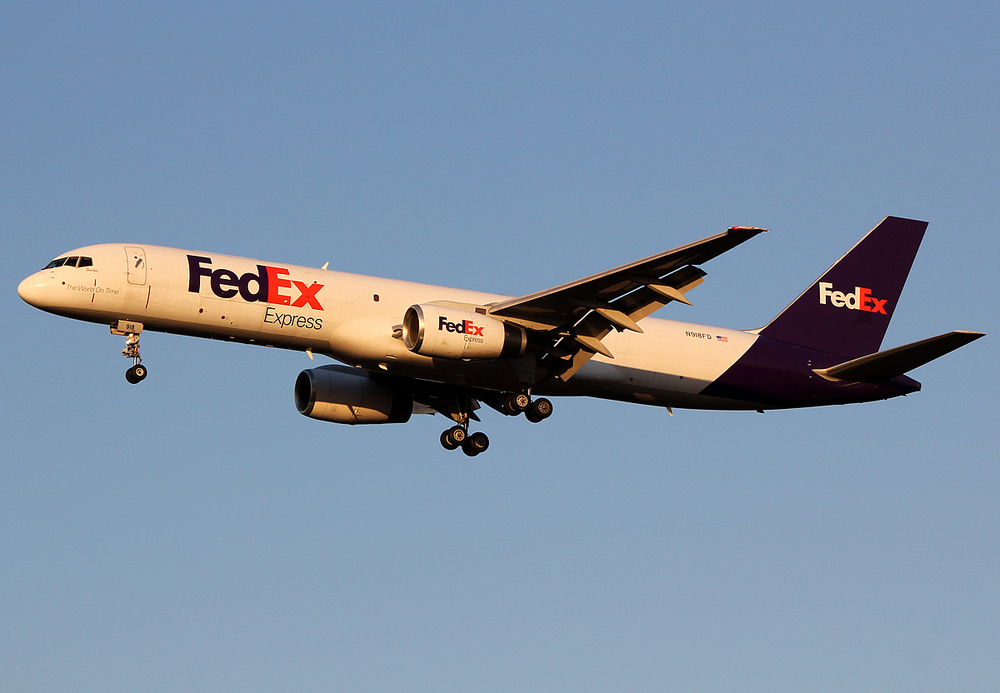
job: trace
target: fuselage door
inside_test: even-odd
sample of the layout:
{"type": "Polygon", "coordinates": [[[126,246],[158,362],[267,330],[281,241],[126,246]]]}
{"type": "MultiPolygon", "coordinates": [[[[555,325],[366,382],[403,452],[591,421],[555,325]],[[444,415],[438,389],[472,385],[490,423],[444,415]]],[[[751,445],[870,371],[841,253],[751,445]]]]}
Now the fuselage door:
{"type": "Polygon", "coordinates": [[[131,246],[126,246],[125,250],[127,262],[127,279],[129,284],[138,285],[144,285],[146,282],[146,260],[143,248],[131,246]]]}

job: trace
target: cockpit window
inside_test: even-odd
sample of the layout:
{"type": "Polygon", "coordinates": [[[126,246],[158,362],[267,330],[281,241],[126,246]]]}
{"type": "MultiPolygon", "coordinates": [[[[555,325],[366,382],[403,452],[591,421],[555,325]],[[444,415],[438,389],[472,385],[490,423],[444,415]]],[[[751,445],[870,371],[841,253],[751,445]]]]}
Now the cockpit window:
{"type": "Polygon", "coordinates": [[[65,257],[56,259],[51,262],[45,267],[42,269],[50,269],[62,266],[72,266],[80,268],[93,266],[93,261],[91,257],[75,256],[73,257],[65,257]]]}

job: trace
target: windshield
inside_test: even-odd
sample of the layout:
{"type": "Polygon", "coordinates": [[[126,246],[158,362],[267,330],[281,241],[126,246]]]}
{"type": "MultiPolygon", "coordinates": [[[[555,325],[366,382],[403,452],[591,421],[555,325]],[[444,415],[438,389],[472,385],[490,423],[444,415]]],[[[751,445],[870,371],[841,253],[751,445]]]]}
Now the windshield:
{"type": "Polygon", "coordinates": [[[80,268],[93,266],[93,260],[89,257],[68,257],[58,258],[52,261],[42,269],[50,269],[64,266],[72,266],[80,268]]]}

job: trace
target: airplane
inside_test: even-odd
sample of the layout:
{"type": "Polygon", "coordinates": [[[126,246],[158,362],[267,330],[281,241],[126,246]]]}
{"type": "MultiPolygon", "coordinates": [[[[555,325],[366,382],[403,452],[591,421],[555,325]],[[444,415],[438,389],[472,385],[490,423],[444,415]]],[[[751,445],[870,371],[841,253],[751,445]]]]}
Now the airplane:
{"type": "Polygon", "coordinates": [[[984,336],[979,332],[955,331],[883,351],[880,346],[928,223],[890,216],[883,220],[765,327],[739,330],[648,317],[671,302],[692,305],[687,295],[707,274],[698,266],[767,230],[736,225],[719,234],[553,288],[518,297],[464,290],[218,254],[141,244],[99,244],[66,252],[21,282],[17,292],[28,304],[57,315],[109,326],[112,334],[125,337],[123,356],[133,360],[125,379],[134,385],[147,377],[138,342],[143,331],[180,334],[322,354],[339,362],[301,371],[294,384],[294,404],[301,414],[318,420],[346,424],[404,423],[416,414],[441,414],[452,421],[440,437],[442,447],[476,457],[490,446],[485,432],[469,430],[483,404],[511,417],[522,414],[535,424],[552,415],[552,396],[586,396],[666,408],[759,411],[874,401],[910,394],[922,386],[905,373],[984,336]]]}

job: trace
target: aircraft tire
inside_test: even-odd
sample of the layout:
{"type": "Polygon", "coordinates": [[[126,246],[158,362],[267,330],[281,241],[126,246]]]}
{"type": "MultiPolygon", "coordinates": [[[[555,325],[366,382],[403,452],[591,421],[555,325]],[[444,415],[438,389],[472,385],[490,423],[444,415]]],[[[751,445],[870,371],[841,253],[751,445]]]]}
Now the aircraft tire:
{"type": "Polygon", "coordinates": [[[520,412],[517,408],[515,402],[514,403],[515,395],[509,394],[503,397],[501,401],[501,409],[504,414],[508,416],[517,416],[520,412]]]}
{"type": "Polygon", "coordinates": [[[531,400],[528,394],[523,392],[514,394],[511,399],[512,408],[518,413],[525,411],[531,406],[531,400]]]}
{"type": "Polygon", "coordinates": [[[453,450],[457,448],[458,444],[453,441],[450,435],[451,431],[450,430],[446,430],[441,433],[440,440],[442,446],[447,450],[453,450]]]}
{"type": "Polygon", "coordinates": [[[488,449],[490,442],[488,437],[484,432],[478,431],[470,435],[465,445],[467,445],[475,450],[477,454],[483,453],[488,449]]]}
{"type": "Polygon", "coordinates": [[[132,368],[135,379],[136,377],[136,382],[140,382],[145,379],[148,374],[147,368],[139,363],[132,368]]]}
{"type": "Polygon", "coordinates": [[[545,398],[539,398],[531,403],[530,411],[538,417],[539,421],[547,418],[552,415],[553,407],[551,401],[545,398]]]}
{"type": "Polygon", "coordinates": [[[135,367],[131,367],[125,371],[125,379],[131,384],[137,384],[139,381],[135,373],[135,367]]]}

